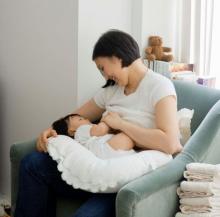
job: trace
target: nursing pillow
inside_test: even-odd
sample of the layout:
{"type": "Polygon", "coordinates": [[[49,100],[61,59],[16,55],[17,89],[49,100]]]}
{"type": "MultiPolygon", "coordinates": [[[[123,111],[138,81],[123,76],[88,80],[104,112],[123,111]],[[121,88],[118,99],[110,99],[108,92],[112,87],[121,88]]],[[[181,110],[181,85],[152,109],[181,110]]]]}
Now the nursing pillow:
{"type": "Polygon", "coordinates": [[[49,138],[48,151],[49,155],[58,163],[57,167],[61,174],[62,179],[68,184],[73,186],[73,188],[85,190],[91,192],[102,192],[111,193],[116,192],[123,186],[129,182],[169,162],[172,158],[172,156],[156,150],[147,150],[138,152],[131,155],[108,159],[100,159],[75,140],[67,136],[59,135],[58,136],[49,138]]]}

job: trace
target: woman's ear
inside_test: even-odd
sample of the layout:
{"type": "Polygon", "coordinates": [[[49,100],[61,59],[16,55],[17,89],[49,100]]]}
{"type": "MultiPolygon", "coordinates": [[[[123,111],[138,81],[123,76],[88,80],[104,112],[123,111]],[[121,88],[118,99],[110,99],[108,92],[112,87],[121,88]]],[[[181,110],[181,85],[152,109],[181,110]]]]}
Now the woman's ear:
{"type": "Polygon", "coordinates": [[[118,62],[119,62],[121,68],[124,68],[123,64],[123,60],[120,58],[118,58],[118,62]]]}
{"type": "Polygon", "coordinates": [[[115,56],[112,56],[111,59],[113,63],[118,63],[119,61],[122,65],[122,59],[115,56]]]}

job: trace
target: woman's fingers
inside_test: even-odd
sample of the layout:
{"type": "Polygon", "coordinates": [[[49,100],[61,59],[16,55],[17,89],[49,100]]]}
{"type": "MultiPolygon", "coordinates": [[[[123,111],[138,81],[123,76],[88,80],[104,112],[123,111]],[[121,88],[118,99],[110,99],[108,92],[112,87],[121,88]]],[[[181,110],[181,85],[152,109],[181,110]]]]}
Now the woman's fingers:
{"type": "Polygon", "coordinates": [[[52,129],[52,135],[50,136],[55,137],[57,136],[57,132],[56,131],[52,129]]]}
{"type": "Polygon", "coordinates": [[[45,140],[44,135],[43,137],[43,133],[41,134],[40,135],[37,141],[37,149],[39,152],[43,152],[44,151],[45,152],[46,151],[46,147],[44,146],[46,146],[46,142],[44,142],[48,140],[45,140]]]}
{"type": "Polygon", "coordinates": [[[52,136],[54,137],[58,136],[57,135],[56,131],[51,128],[48,129],[42,132],[38,138],[37,142],[37,146],[36,147],[38,151],[42,152],[44,152],[42,151],[47,152],[47,150],[48,138],[52,136]]]}
{"type": "Polygon", "coordinates": [[[42,140],[41,135],[40,135],[37,140],[37,146],[36,144],[37,151],[42,152],[43,150],[41,146],[42,142],[42,140]]]}

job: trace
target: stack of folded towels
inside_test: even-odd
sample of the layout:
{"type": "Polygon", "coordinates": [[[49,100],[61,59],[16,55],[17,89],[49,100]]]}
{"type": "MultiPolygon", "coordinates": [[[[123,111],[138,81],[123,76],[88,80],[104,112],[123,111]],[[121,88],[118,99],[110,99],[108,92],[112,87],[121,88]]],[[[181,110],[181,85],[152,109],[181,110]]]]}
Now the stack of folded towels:
{"type": "Polygon", "coordinates": [[[180,208],[181,212],[178,212],[175,217],[220,217],[220,164],[216,165],[207,164],[203,163],[191,163],[186,166],[187,169],[184,173],[184,177],[188,180],[180,182],[180,186],[177,190],[177,193],[180,199],[180,208]]]}

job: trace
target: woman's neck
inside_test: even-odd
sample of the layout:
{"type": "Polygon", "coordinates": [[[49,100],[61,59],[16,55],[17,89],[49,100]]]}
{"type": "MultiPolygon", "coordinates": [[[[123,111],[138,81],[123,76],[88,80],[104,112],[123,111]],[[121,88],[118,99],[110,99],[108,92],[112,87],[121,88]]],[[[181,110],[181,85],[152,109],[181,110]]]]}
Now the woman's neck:
{"type": "Polygon", "coordinates": [[[147,71],[147,67],[143,64],[141,59],[140,58],[136,60],[128,67],[128,83],[125,87],[125,93],[128,94],[134,92],[137,88],[139,84],[145,75],[147,71]]]}

